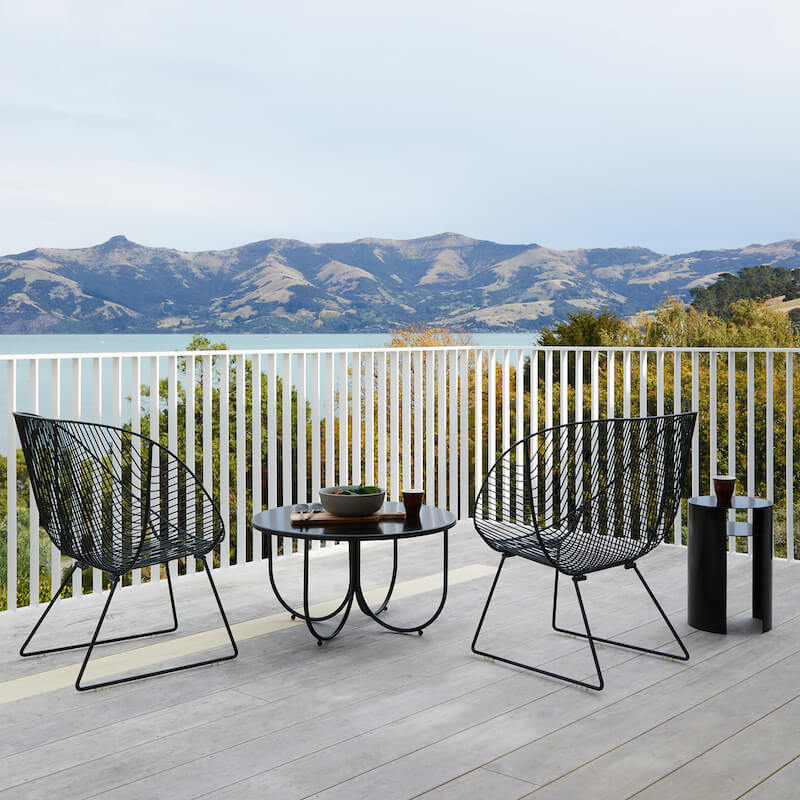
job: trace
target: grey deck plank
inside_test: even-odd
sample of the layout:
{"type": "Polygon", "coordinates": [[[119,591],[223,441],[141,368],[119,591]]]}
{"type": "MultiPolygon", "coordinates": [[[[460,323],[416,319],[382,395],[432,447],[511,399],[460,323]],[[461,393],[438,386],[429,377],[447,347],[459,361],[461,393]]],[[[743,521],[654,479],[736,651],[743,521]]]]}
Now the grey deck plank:
{"type": "Polygon", "coordinates": [[[743,800],[792,800],[797,797],[800,780],[800,754],[786,764],[782,766],[741,796],[743,800]]]}
{"type": "MultiPolygon", "coordinates": [[[[757,637],[740,640],[733,652],[721,651],[699,664],[695,653],[694,666],[642,693],[633,694],[602,710],[564,727],[492,763],[489,768],[539,784],[546,784],[638,736],[680,711],[702,701],[712,693],[731,686],[757,671],[777,662],[800,649],[800,615],[781,623],[778,610],[774,631],[768,648],[757,637]]],[[[794,591],[793,609],[800,608],[800,589],[794,591]]]]}
{"type": "MultiPolygon", "coordinates": [[[[740,797],[787,763],[800,756],[800,695],[792,699],[767,712],[757,720],[648,787],[637,795],[642,800],[663,800],[700,794],[709,800],[726,800],[740,797]]],[[[800,792],[796,784],[790,797],[797,797],[800,792]]],[[[762,710],[770,707],[764,703],[756,707],[762,710]]],[[[800,659],[796,659],[792,665],[795,670],[800,659]]]]}
{"type": "MultiPolygon", "coordinates": [[[[339,640],[318,649],[302,624],[242,642],[240,659],[217,667],[86,694],[61,689],[0,707],[0,779],[8,797],[88,797],[195,796],[360,798],[568,796],[598,786],[587,778],[599,766],[610,797],[624,796],[626,785],[615,772],[613,755],[635,761],[665,735],[672,758],[667,765],[640,766],[632,791],[660,792],[691,784],[693,764],[724,770],[733,757],[724,743],[753,731],[761,750],[791,722],[775,709],[793,700],[787,694],[800,645],[800,565],[775,562],[775,630],[762,637],[749,619],[750,561],[740,556],[729,556],[729,614],[733,614],[728,637],[693,631],[685,622],[686,574],[685,550],[663,546],[642,562],[643,571],[693,654],[687,665],[602,646],[599,656],[607,679],[605,692],[590,693],[470,655],[468,646],[492,577],[453,586],[443,617],[422,638],[387,635],[362,616],[353,615],[339,640]],[[738,714],[725,728],[722,709],[735,702],[738,714]],[[711,738],[697,734],[708,723],[711,738]]],[[[585,642],[553,633],[548,625],[553,575],[548,569],[510,562],[482,645],[517,648],[516,654],[563,671],[590,671],[585,642]]],[[[587,606],[596,634],[624,636],[656,647],[671,639],[634,582],[609,573],[589,580],[587,606]]],[[[248,565],[219,573],[218,584],[233,623],[280,611],[266,589],[264,567],[248,565]]],[[[735,786],[757,800],[790,785],[799,768],[784,751],[761,769],[742,761],[735,786]]],[[[188,579],[177,590],[183,632],[201,631],[216,623],[204,579],[188,579]]],[[[498,562],[466,524],[452,535],[451,567],[498,562]]],[[[75,653],[44,659],[19,659],[10,645],[0,649],[4,680],[75,661],[75,653]]],[[[319,557],[313,565],[314,586],[321,600],[335,596],[342,582],[343,553],[319,557]]],[[[433,574],[441,562],[437,548],[407,548],[398,580],[433,574]]],[[[115,622],[124,628],[140,611],[156,615],[163,606],[162,586],[128,597],[115,622]]],[[[32,610],[0,617],[0,642],[18,643],[34,619],[32,610]]],[[[96,597],[65,605],[65,620],[91,626],[99,607],[96,597]]],[[[302,562],[297,558],[278,563],[279,578],[290,595],[296,588],[302,562]]],[[[386,581],[386,554],[376,549],[370,555],[370,584],[386,581]]],[[[579,620],[567,582],[560,613],[570,626],[579,620]]],[[[398,615],[433,598],[430,592],[391,608],[398,615]]]]}

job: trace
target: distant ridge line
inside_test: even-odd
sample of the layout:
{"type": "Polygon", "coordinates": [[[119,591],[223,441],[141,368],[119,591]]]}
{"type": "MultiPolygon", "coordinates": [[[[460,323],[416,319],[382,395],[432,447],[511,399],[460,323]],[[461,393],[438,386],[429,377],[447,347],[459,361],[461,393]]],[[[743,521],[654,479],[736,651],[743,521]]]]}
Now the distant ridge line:
{"type": "Polygon", "coordinates": [[[222,250],[189,251],[141,245],[120,234],[90,248],[40,248],[0,257],[0,333],[94,333],[193,332],[270,333],[379,332],[412,324],[435,325],[463,331],[532,331],[565,319],[575,311],[607,309],[625,316],[653,307],[670,295],[688,299],[691,288],[709,285],[721,274],[763,264],[800,268],[800,239],[789,239],[769,244],[668,255],[637,246],[559,250],[536,244],[497,243],[451,232],[405,240],[368,237],[349,242],[309,244],[295,239],[272,238],[222,250]]]}

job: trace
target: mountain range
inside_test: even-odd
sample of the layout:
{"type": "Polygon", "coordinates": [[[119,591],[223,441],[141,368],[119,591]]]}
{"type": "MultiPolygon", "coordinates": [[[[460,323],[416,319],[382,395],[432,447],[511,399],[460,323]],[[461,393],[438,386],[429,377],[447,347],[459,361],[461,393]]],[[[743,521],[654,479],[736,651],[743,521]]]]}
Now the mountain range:
{"type": "Polygon", "coordinates": [[[347,243],[311,244],[295,240],[271,239],[224,250],[193,252],[140,245],[118,235],[97,246],[78,249],[41,248],[0,258],[0,333],[163,332],[316,332],[383,331],[410,324],[434,324],[462,330],[533,330],[565,319],[570,312],[605,309],[624,316],[654,307],[668,295],[688,299],[691,288],[710,285],[720,274],[763,264],[800,268],[800,240],[792,239],[765,245],[667,255],[639,247],[557,250],[534,244],[502,244],[450,233],[409,240],[367,238],[347,243]]]}

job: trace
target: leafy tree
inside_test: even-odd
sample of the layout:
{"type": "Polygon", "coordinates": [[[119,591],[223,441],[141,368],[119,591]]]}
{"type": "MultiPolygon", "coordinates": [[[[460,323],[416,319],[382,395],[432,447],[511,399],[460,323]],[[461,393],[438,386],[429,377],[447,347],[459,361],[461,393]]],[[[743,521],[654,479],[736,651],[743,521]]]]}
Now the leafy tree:
{"type": "Polygon", "coordinates": [[[396,329],[391,331],[392,338],[387,346],[394,347],[408,347],[412,348],[423,347],[462,346],[472,346],[474,342],[471,334],[454,332],[447,328],[442,327],[419,325],[409,325],[411,326],[396,329]]]}
{"type": "Polygon", "coordinates": [[[768,265],[763,265],[755,267],[746,267],[740,270],[738,274],[723,273],[715,282],[706,287],[696,287],[691,290],[692,304],[698,311],[710,313],[726,319],[731,319],[731,304],[738,299],[764,300],[782,295],[787,300],[800,296],[800,269],[790,269],[768,265]]]}
{"type": "Polygon", "coordinates": [[[626,326],[625,322],[606,308],[596,315],[588,311],[583,311],[573,314],[568,314],[568,322],[558,323],[553,328],[543,327],[539,336],[539,344],[546,346],[600,346],[608,343],[619,337],[626,326]]]}

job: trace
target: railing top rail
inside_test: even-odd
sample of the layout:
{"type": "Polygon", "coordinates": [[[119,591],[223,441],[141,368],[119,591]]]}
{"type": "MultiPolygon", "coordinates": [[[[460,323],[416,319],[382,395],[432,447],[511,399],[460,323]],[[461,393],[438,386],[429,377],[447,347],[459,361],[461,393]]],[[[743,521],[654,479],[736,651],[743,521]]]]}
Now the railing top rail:
{"type": "Polygon", "coordinates": [[[269,355],[273,354],[291,355],[362,353],[435,352],[466,351],[486,352],[495,351],[591,352],[608,353],[640,352],[689,353],[765,353],[800,354],[800,347],[673,347],[669,346],[565,345],[545,346],[532,343],[528,345],[473,344],[468,345],[408,347],[344,347],[322,348],[253,348],[218,350],[121,351],[114,352],[44,353],[0,354],[1,361],[62,360],[102,358],[160,358],[194,356],[199,357],[208,356],[269,355]]]}

